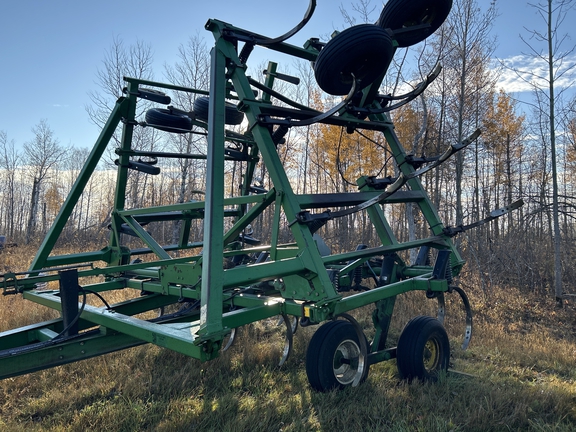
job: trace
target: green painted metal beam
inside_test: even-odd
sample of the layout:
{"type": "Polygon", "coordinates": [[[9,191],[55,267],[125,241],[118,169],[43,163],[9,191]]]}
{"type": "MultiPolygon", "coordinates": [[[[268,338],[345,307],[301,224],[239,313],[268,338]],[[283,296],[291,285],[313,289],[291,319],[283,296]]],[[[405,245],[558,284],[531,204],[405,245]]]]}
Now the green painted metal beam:
{"type": "Polygon", "coordinates": [[[448,288],[446,280],[437,280],[422,277],[420,278],[413,278],[386,285],[346,297],[337,303],[334,310],[335,315],[341,314],[375,302],[411,291],[429,291],[447,292],[448,288]]]}
{"type": "MultiPolygon", "coordinates": [[[[158,324],[140,319],[111,310],[85,305],[80,316],[87,321],[95,324],[146,342],[155,344],[201,360],[208,360],[212,356],[195,343],[197,336],[194,331],[180,329],[177,325],[169,324],[158,324]]],[[[34,299],[35,302],[57,310],[61,310],[60,298],[52,293],[24,292],[24,299],[34,299]]]]}
{"type": "Polygon", "coordinates": [[[37,270],[46,267],[46,261],[69,218],[75,206],[90,178],[97,166],[116,128],[123,117],[127,117],[130,103],[129,99],[121,98],[116,103],[114,108],[99,136],[68,196],[61,208],[51,228],[50,228],[29,268],[31,270],[37,270]]]}
{"type": "Polygon", "coordinates": [[[210,93],[208,120],[208,151],[206,185],[206,201],[204,225],[204,239],[211,239],[205,245],[203,252],[202,267],[201,296],[200,333],[205,340],[222,333],[222,293],[223,287],[222,280],[223,262],[222,257],[224,249],[223,235],[224,231],[224,146],[226,80],[226,59],[221,47],[227,43],[221,38],[216,43],[211,52],[210,93]]]}
{"type": "Polygon", "coordinates": [[[83,360],[143,344],[145,342],[121,333],[95,331],[84,335],[54,343],[47,341],[14,350],[12,354],[3,356],[0,352],[0,379],[4,379],[83,360]]]}

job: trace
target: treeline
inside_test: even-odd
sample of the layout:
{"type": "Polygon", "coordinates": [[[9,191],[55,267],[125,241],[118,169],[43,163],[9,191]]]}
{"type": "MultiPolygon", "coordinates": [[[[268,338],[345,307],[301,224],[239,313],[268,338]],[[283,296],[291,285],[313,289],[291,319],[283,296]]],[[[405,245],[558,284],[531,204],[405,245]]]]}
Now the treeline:
{"type": "MultiPolygon", "coordinates": [[[[460,283],[486,290],[515,286],[528,291],[558,296],[556,256],[561,262],[562,294],[573,292],[574,194],[573,174],[576,167],[576,129],[575,102],[553,87],[554,81],[533,81],[532,110],[522,115],[513,96],[497,86],[499,70],[490,63],[494,48],[491,25],[497,12],[493,3],[482,12],[474,0],[455,0],[452,12],[439,33],[408,53],[398,52],[380,92],[396,94],[408,91],[439,63],[444,68],[420,98],[391,112],[396,132],[408,152],[416,157],[430,157],[441,154],[448,145],[460,142],[479,128],[482,136],[452,160],[425,175],[422,180],[446,225],[469,224],[485,217],[491,212],[521,198],[526,203],[520,210],[455,238],[468,263],[460,283]],[[409,55],[415,58],[410,71],[404,62],[409,55]]],[[[61,147],[46,121],[40,121],[33,129],[35,139],[23,144],[21,152],[3,131],[0,135],[0,233],[17,242],[39,241],[49,228],[90,151],[61,147]]],[[[382,135],[367,130],[349,134],[344,129],[325,124],[291,129],[278,150],[297,193],[343,192],[357,190],[356,181],[361,175],[396,176],[396,170],[382,135]]],[[[204,199],[206,162],[190,159],[160,158],[161,175],[153,176],[133,171],[128,181],[127,207],[153,206],[204,199]]],[[[104,58],[104,66],[97,74],[99,89],[90,95],[93,103],[87,110],[92,121],[103,127],[117,97],[122,95],[122,75],[152,80],[152,47],[141,42],[128,47],[116,38],[104,58]]],[[[115,185],[114,150],[120,131],[111,142],[108,155],[86,188],[66,228],[64,242],[105,240],[115,185]]],[[[209,88],[209,48],[197,35],[180,47],[178,61],[164,69],[164,80],[178,85],[202,89],[209,88]]],[[[136,127],[133,148],[140,150],[206,154],[204,130],[182,135],[169,134],[147,127],[136,127]]],[[[300,77],[300,86],[278,81],[276,90],[302,103],[324,111],[338,102],[318,90],[311,65],[301,62],[280,66],[282,72],[300,77]]],[[[360,243],[375,245],[376,239],[364,212],[329,222],[320,232],[334,251],[360,243]]],[[[428,235],[429,228],[415,205],[395,205],[384,208],[391,225],[401,241],[428,235]]],[[[241,183],[242,161],[226,162],[228,195],[235,196],[241,183]]],[[[160,242],[173,242],[178,228],[168,223],[147,227],[160,242]]],[[[185,111],[193,110],[194,94],[174,93],[171,104],[185,111]]],[[[253,223],[256,235],[266,239],[272,218],[265,215],[253,223]]],[[[365,21],[374,22],[371,1],[363,0],[354,9],[365,21]]],[[[551,53],[557,74],[567,75],[560,51],[551,53]]],[[[263,165],[257,174],[265,188],[273,187],[263,165]]],[[[192,235],[201,238],[201,222],[192,228],[192,235]]],[[[143,101],[139,105],[141,117],[150,106],[143,101]]],[[[252,76],[261,78],[262,64],[252,76]]],[[[344,15],[349,24],[354,24],[354,16],[344,15]]],[[[561,38],[558,27],[552,37],[561,38]]]]}

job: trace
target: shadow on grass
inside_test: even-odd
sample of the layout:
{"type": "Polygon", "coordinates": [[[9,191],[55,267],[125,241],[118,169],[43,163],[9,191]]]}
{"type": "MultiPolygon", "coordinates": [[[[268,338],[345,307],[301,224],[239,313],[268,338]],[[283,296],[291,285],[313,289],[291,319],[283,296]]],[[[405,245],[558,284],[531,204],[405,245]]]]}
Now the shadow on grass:
{"type": "Polygon", "coordinates": [[[248,331],[229,352],[208,363],[202,363],[171,351],[149,345],[5,381],[0,388],[0,430],[59,430],[63,431],[108,430],[135,431],[338,431],[498,431],[502,430],[575,431],[576,419],[576,385],[574,380],[537,367],[520,368],[508,354],[497,357],[496,348],[478,347],[464,354],[456,354],[455,364],[475,376],[446,375],[437,383],[399,382],[394,361],[372,365],[367,382],[358,387],[318,394],[310,389],[305,372],[306,347],[314,328],[300,329],[294,341],[294,353],[282,368],[277,367],[278,352],[248,331]]]}

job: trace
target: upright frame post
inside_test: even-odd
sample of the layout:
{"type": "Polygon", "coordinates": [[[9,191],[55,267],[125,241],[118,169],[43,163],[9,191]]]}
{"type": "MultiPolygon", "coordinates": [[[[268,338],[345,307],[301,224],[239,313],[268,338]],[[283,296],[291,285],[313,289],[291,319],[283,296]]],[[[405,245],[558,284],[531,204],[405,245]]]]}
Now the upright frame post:
{"type": "Polygon", "coordinates": [[[206,196],[204,227],[204,238],[211,241],[205,241],[202,260],[201,306],[199,335],[204,339],[209,339],[210,335],[222,333],[223,254],[224,210],[225,111],[226,77],[226,59],[219,47],[224,40],[219,40],[211,52],[210,93],[208,124],[208,134],[206,196]]]}

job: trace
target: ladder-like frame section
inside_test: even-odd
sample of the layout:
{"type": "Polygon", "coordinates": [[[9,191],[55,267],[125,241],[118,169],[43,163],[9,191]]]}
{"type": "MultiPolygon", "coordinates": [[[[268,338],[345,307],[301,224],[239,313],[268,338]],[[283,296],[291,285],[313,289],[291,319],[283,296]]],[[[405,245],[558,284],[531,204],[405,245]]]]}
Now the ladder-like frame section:
{"type": "Polygon", "coordinates": [[[366,129],[383,133],[394,157],[401,181],[392,186],[368,177],[359,178],[360,192],[333,194],[296,194],[277,151],[274,131],[281,127],[298,127],[298,120],[311,120],[321,113],[293,102],[290,108],[272,105],[271,97],[283,97],[272,90],[277,68],[271,63],[265,84],[257,86],[264,93],[258,98],[254,91],[255,82],[246,75],[246,61],[252,48],[257,44],[311,62],[319,55],[313,40],[302,48],[266,38],[217,20],[210,20],[206,26],[216,39],[211,54],[210,92],[126,77],[126,96],[119,98],[68,197],[27,272],[2,275],[4,295],[21,293],[24,298],[62,312],[63,318],[0,333],[0,379],[71,362],[146,343],[162,346],[204,361],[218,356],[225,337],[238,327],[277,315],[293,315],[306,324],[320,323],[371,303],[375,304],[374,322],[377,332],[370,349],[370,364],[392,358],[395,352],[385,345],[396,295],[415,290],[425,291],[434,298],[449,290],[448,279],[458,274],[464,263],[419,178],[418,166],[411,163],[377,97],[378,81],[364,89],[360,107],[373,109],[364,121],[344,109],[320,121],[353,130],[366,129]],[[194,126],[208,130],[208,155],[179,155],[138,151],[132,145],[134,127],[141,127],[136,118],[136,104],[145,87],[210,95],[208,122],[193,119],[194,126]],[[118,153],[118,170],[109,243],[102,250],[61,256],[51,255],[59,237],[117,128],[122,124],[122,138],[118,153]],[[207,159],[206,200],[148,208],[126,208],[126,192],[130,169],[145,170],[133,158],[149,156],[207,159]],[[318,211],[329,207],[367,212],[381,244],[325,256],[319,251],[314,233],[317,226],[330,220],[334,213],[318,211]],[[416,203],[430,228],[430,236],[409,242],[400,242],[385,218],[384,206],[400,203],[416,203]],[[273,228],[269,246],[248,246],[242,236],[249,225],[268,209],[273,212],[273,228]],[[143,227],[147,222],[182,220],[179,243],[161,246],[143,227]],[[146,295],[104,308],[86,304],[86,295],[120,289],[138,290],[146,295]],[[225,160],[242,160],[247,164],[239,197],[225,197],[225,160]],[[247,133],[239,134],[226,130],[226,101],[230,99],[237,99],[237,107],[247,116],[247,133]],[[185,315],[172,315],[163,320],[137,318],[141,314],[184,300],[198,306],[185,315]],[[435,267],[422,261],[411,265],[401,260],[399,253],[415,248],[439,250],[435,267]],[[274,189],[254,194],[251,190],[257,163],[264,163],[274,189]],[[342,296],[342,287],[353,291],[353,275],[376,280],[374,288],[342,296]],[[190,241],[190,224],[199,218],[205,223],[202,240],[190,241]],[[283,219],[288,221],[293,242],[285,245],[279,242],[283,219]],[[144,245],[130,250],[121,238],[128,231],[144,245]],[[59,290],[37,290],[36,283],[58,281],[59,290]],[[241,155],[227,148],[227,142],[236,142],[245,150],[241,155]],[[225,269],[223,262],[238,257],[241,264],[225,269]],[[151,253],[157,258],[140,263],[136,258],[151,253]],[[173,257],[173,251],[196,252],[190,256],[173,257]],[[99,276],[102,282],[83,284],[83,279],[99,276]],[[267,259],[241,261],[262,253],[267,259]],[[225,219],[231,219],[231,228],[226,228],[225,219]]]}

